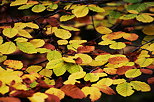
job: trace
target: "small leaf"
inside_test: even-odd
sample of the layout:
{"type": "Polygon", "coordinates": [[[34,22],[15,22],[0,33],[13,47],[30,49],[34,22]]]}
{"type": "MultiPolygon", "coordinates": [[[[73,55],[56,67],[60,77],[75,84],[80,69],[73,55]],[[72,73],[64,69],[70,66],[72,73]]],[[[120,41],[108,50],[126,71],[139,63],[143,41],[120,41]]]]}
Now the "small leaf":
{"type": "Polygon", "coordinates": [[[104,85],[108,86],[112,85],[113,81],[112,79],[108,78],[103,78],[100,80],[95,84],[92,85],[95,86],[99,86],[104,85]]]}
{"type": "Polygon", "coordinates": [[[63,99],[65,95],[65,94],[62,90],[54,88],[51,88],[47,90],[46,89],[45,93],[52,94],[59,97],[61,99],[63,99]]]}
{"type": "Polygon", "coordinates": [[[3,34],[8,37],[11,38],[17,35],[18,31],[17,29],[13,28],[6,28],[3,30],[3,34]]]}
{"type": "Polygon", "coordinates": [[[39,26],[37,24],[30,22],[25,24],[27,25],[26,26],[30,28],[37,29],[39,29],[39,26]]]}
{"type": "Polygon", "coordinates": [[[49,61],[58,59],[62,58],[62,56],[60,52],[55,50],[53,51],[49,51],[51,52],[47,53],[47,58],[49,61]]]}
{"type": "Polygon", "coordinates": [[[121,49],[126,47],[126,44],[122,42],[116,42],[112,43],[109,47],[112,49],[121,49]]]}
{"type": "Polygon", "coordinates": [[[32,38],[32,37],[29,32],[28,32],[25,30],[18,30],[18,35],[28,38],[32,38]]]}
{"type": "Polygon", "coordinates": [[[102,8],[93,4],[89,5],[88,4],[88,8],[93,11],[96,12],[104,12],[106,11],[102,8]]]}
{"type": "Polygon", "coordinates": [[[87,53],[91,52],[95,50],[95,47],[93,46],[81,46],[77,48],[77,51],[81,53],[87,53]]]}
{"type": "Polygon", "coordinates": [[[54,31],[56,37],[63,39],[69,39],[70,38],[72,34],[68,31],[63,29],[58,29],[54,31]]]}
{"type": "Polygon", "coordinates": [[[64,74],[66,71],[67,64],[66,66],[63,62],[62,64],[60,64],[55,68],[53,68],[53,71],[56,76],[60,76],[64,74]]]}
{"type": "Polygon", "coordinates": [[[48,6],[47,7],[48,12],[49,11],[53,11],[58,8],[58,5],[53,3],[54,4],[52,4],[48,6]]]}
{"type": "Polygon", "coordinates": [[[85,98],[85,95],[84,94],[77,86],[73,85],[63,85],[65,86],[61,87],[61,89],[66,95],[76,99],[80,99],[85,98]]]}
{"type": "Polygon", "coordinates": [[[13,2],[9,5],[11,6],[15,6],[19,5],[26,4],[28,0],[17,0],[13,2]]]}
{"type": "MultiPolygon", "coordinates": [[[[3,86],[0,86],[0,93],[4,95],[5,94],[9,92],[9,87],[5,85],[1,85],[3,86]]],[[[1,102],[1,97],[0,100],[1,102]]]]}
{"type": "Polygon", "coordinates": [[[136,17],[137,20],[142,22],[145,23],[149,23],[154,21],[154,18],[148,15],[144,14],[141,14],[136,17]]]}
{"type": "Polygon", "coordinates": [[[46,98],[47,100],[48,97],[49,96],[44,93],[37,92],[35,93],[34,93],[32,97],[28,97],[28,99],[32,102],[44,102],[46,98]]]}
{"type": "Polygon", "coordinates": [[[20,50],[26,53],[30,54],[37,53],[37,51],[34,45],[29,42],[16,42],[17,45],[20,50]]]}
{"type": "Polygon", "coordinates": [[[31,43],[36,47],[42,47],[45,43],[45,41],[41,39],[32,39],[34,40],[30,40],[30,44],[31,43]]]}
{"type": "Polygon", "coordinates": [[[52,70],[46,69],[42,69],[39,73],[39,74],[47,77],[51,77],[52,73],[52,70]]]}
{"type": "Polygon", "coordinates": [[[90,95],[90,97],[91,101],[95,101],[99,99],[101,97],[101,93],[99,89],[95,87],[88,87],[86,86],[81,89],[83,93],[87,96],[90,95]]]}
{"type": "Polygon", "coordinates": [[[18,8],[18,10],[21,10],[28,9],[34,5],[32,4],[25,4],[27,5],[23,5],[18,8]]]}
{"type": "Polygon", "coordinates": [[[71,31],[80,31],[80,29],[75,28],[71,26],[67,26],[61,25],[59,26],[62,27],[64,29],[71,31]]]}
{"type": "Polygon", "coordinates": [[[151,63],[152,65],[153,59],[149,58],[139,58],[134,62],[140,65],[140,67],[146,67],[150,65],[151,63]]]}
{"type": "Polygon", "coordinates": [[[132,81],[130,82],[131,86],[133,86],[134,89],[138,91],[146,92],[151,90],[150,86],[144,82],[138,81],[132,81]]]}
{"type": "Polygon", "coordinates": [[[36,13],[43,12],[46,8],[46,7],[40,4],[36,5],[32,8],[32,11],[36,13]]]}
{"type": "Polygon", "coordinates": [[[140,70],[141,69],[131,69],[127,71],[126,70],[125,76],[128,78],[134,78],[140,76],[142,74],[140,70]]]}
{"type": "Polygon", "coordinates": [[[97,28],[96,26],[96,31],[100,33],[101,34],[108,34],[112,33],[112,30],[106,27],[102,26],[98,26],[97,28]]]}
{"type": "Polygon", "coordinates": [[[85,54],[77,54],[74,56],[79,57],[82,59],[82,63],[85,64],[92,62],[92,59],[89,55],[85,54]]]}
{"type": "Polygon", "coordinates": [[[58,45],[67,45],[68,43],[68,41],[66,40],[59,40],[57,41],[58,45]]]}
{"type": "Polygon", "coordinates": [[[86,16],[89,12],[88,6],[87,8],[86,5],[81,5],[83,6],[76,6],[72,11],[73,14],[78,18],[78,17],[82,17],[86,16]]]}
{"type": "Polygon", "coordinates": [[[72,19],[76,16],[74,15],[64,15],[60,17],[60,21],[62,22],[63,21],[67,21],[72,19]]]}
{"type": "Polygon", "coordinates": [[[130,61],[125,57],[117,57],[119,56],[115,57],[109,58],[109,63],[114,64],[119,64],[124,63],[130,61]]]}
{"type": "Polygon", "coordinates": [[[67,68],[67,71],[70,73],[80,72],[83,71],[82,67],[80,65],[74,64],[69,64],[67,68]]]}
{"type": "Polygon", "coordinates": [[[133,91],[131,85],[132,84],[125,82],[124,83],[118,84],[116,88],[116,90],[118,93],[119,94],[122,96],[124,96],[124,97],[132,95],[134,93],[134,89],[133,91]]]}
{"type": "Polygon", "coordinates": [[[29,73],[35,72],[36,73],[42,69],[42,66],[34,65],[30,66],[25,70],[29,73]]]}
{"type": "Polygon", "coordinates": [[[12,42],[6,42],[0,45],[0,52],[3,54],[10,54],[16,51],[16,47],[14,43],[12,42]]]}
{"type": "Polygon", "coordinates": [[[23,68],[23,63],[21,61],[15,60],[6,60],[6,62],[5,60],[3,64],[8,66],[8,67],[16,69],[20,69],[23,68]]]}

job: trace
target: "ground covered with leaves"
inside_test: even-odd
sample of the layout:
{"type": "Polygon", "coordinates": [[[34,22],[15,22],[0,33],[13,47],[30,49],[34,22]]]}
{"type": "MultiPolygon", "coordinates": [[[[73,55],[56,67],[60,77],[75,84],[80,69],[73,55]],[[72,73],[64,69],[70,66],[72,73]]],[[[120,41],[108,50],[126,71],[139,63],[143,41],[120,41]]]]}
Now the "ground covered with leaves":
{"type": "Polygon", "coordinates": [[[82,101],[87,102],[101,101],[104,94],[116,96],[116,93],[122,97],[133,96],[134,93],[148,92],[153,91],[154,79],[154,23],[153,25],[154,17],[154,2],[150,2],[142,0],[1,0],[0,3],[0,102],[58,102],[62,101],[66,102],[68,101],[72,102],[76,100],[78,102],[82,101]]]}

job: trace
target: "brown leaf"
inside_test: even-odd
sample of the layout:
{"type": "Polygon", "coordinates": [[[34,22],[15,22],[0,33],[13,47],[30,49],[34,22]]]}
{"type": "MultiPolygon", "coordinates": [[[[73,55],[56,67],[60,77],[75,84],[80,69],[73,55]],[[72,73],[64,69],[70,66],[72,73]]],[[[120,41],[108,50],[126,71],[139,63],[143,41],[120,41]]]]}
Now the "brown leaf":
{"type": "Polygon", "coordinates": [[[39,86],[38,87],[44,88],[48,88],[55,87],[53,85],[49,85],[47,84],[42,80],[38,80],[36,81],[40,84],[38,84],[39,86]]]}
{"type": "Polygon", "coordinates": [[[66,95],[71,97],[74,98],[81,99],[85,97],[84,93],[80,90],[82,89],[79,89],[77,86],[73,85],[68,84],[70,85],[65,85],[62,87],[61,88],[61,89],[66,95]]]}
{"type": "Polygon", "coordinates": [[[140,69],[141,72],[145,74],[153,74],[153,71],[149,69],[140,69]]]}
{"type": "Polygon", "coordinates": [[[78,64],[81,64],[82,63],[82,59],[78,57],[75,61],[77,65],[78,64]]]}
{"type": "Polygon", "coordinates": [[[126,57],[111,57],[113,58],[109,58],[109,63],[113,64],[117,64],[129,61],[126,57]]]}
{"type": "Polygon", "coordinates": [[[47,43],[44,45],[44,48],[48,49],[55,50],[55,46],[51,44],[47,43]]]}
{"type": "Polygon", "coordinates": [[[78,47],[77,51],[81,53],[88,53],[95,50],[95,47],[93,46],[82,46],[78,47]]]}
{"type": "Polygon", "coordinates": [[[154,77],[150,77],[152,78],[148,78],[147,82],[150,84],[154,84],[154,77]]]}
{"type": "MultiPolygon", "coordinates": [[[[24,98],[31,97],[34,93],[34,91],[32,90],[25,91],[23,90],[17,90],[13,93],[9,95],[15,97],[24,98]]],[[[11,100],[11,102],[12,102],[12,101],[11,100]]]]}
{"type": "Polygon", "coordinates": [[[102,88],[98,88],[101,89],[99,90],[106,94],[111,95],[116,94],[114,90],[108,86],[104,85],[103,84],[102,88]]]}
{"type": "Polygon", "coordinates": [[[1,97],[0,100],[0,102],[21,102],[18,98],[10,97],[1,97]]]}
{"type": "Polygon", "coordinates": [[[55,83],[54,87],[57,88],[59,88],[63,86],[63,81],[62,77],[59,77],[55,82],[55,83]]]}
{"type": "Polygon", "coordinates": [[[130,69],[134,68],[134,66],[124,66],[122,67],[121,67],[117,69],[117,73],[118,75],[122,75],[125,74],[126,71],[130,69]]]}
{"type": "Polygon", "coordinates": [[[53,27],[58,27],[59,25],[59,24],[58,20],[54,17],[50,17],[45,20],[53,27]]]}
{"type": "Polygon", "coordinates": [[[60,102],[60,99],[58,98],[59,97],[51,94],[49,94],[45,93],[49,96],[48,97],[45,101],[46,102],[60,102]]]}

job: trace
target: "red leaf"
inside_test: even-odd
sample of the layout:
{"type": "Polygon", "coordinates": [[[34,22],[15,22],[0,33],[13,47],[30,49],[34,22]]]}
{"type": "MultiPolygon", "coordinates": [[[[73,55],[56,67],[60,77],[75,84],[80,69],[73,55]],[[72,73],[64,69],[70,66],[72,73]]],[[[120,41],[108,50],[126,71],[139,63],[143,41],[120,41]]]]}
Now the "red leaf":
{"type": "MultiPolygon", "coordinates": [[[[15,90],[17,91],[12,94],[10,94],[10,96],[22,98],[31,97],[34,93],[34,91],[32,90],[25,91],[23,90],[15,90]]],[[[12,102],[12,101],[11,100],[11,102],[12,102]]]]}
{"type": "Polygon", "coordinates": [[[60,102],[60,99],[58,98],[59,97],[51,94],[47,94],[48,96],[48,98],[44,101],[47,102],[60,102]]]}
{"type": "Polygon", "coordinates": [[[47,43],[44,45],[44,48],[48,49],[55,50],[55,46],[51,44],[47,43]]]}
{"type": "Polygon", "coordinates": [[[78,64],[81,64],[82,63],[82,59],[78,57],[75,61],[77,65],[78,64]]]}
{"type": "Polygon", "coordinates": [[[152,78],[148,78],[147,82],[150,84],[154,84],[154,77],[150,77],[152,78]]]}
{"type": "Polygon", "coordinates": [[[21,102],[18,98],[10,97],[1,97],[0,100],[0,102],[21,102]]]}
{"type": "Polygon", "coordinates": [[[145,74],[153,74],[153,71],[149,69],[140,69],[141,72],[145,74]]]}
{"type": "Polygon", "coordinates": [[[74,98],[81,99],[85,97],[84,93],[81,91],[82,90],[77,87],[78,86],[72,85],[64,85],[61,89],[66,95],[71,97],[74,98]]]}
{"type": "Polygon", "coordinates": [[[58,27],[59,25],[59,24],[58,20],[54,17],[50,17],[45,20],[53,27],[58,27]]]}
{"type": "Polygon", "coordinates": [[[154,69],[154,65],[151,65],[147,66],[147,68],[152,69],[154,69]]]}
{"type": "Polygon", "coordinates": [[[104,85],[103,86],[103,87],[98,89],[101,89],[99,90],[106,94],[111,95],[116,94],[114,90],[108,86],[104,85]]]}
{"type": "Polygon", "coordinates": [[[60,77],[56,80],[55,84],[55,88],[59,88],[63,86],[63,81],[62,77],[60,77]]]}
{"type": "Polygon", "coordinates": [[[126,71],[130,69],[134,68],[134,66],[124,66],[122,67],[121,67],[117,69],[117,73],[118,75],[122,75],[125,74],[126,71]]]}
{"type": "Polygon", "coordinates": [[[113,64],[117,64],[129,61],[126,57],[111,57],[113,58],[109,58],[109,63],[113,64]]]}
{"type": "Polygon", "coordinates": [[[77,51],[81,53],[88,53],[95,50],[95,47],[93,46],[82,46],[78,47],[77,51]]]}

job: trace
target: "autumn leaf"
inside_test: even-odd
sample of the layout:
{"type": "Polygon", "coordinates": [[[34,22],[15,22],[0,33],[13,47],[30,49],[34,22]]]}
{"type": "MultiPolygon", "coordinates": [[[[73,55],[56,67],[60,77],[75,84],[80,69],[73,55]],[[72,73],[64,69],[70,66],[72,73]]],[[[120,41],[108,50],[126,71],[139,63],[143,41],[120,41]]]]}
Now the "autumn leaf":
{"type": "Polygon", "coordinates": [[[81,53],[88,53],[95,50],[95,47],[93,46],[81,46],[77,48],[77,51],[81,53]]]}
{"type": "Polygon", "coordinates": [[[23,1],[19,0],[16,0],[9,5],[11,6],[15,6],[25,4],[29,1],[27,0],[21,0],[23,1]]]}
{"type": "Polygon", "coordinates": [[[35,93],[34,93],[32,97],[28,97],[28,99],[32,102],[44,102],[46,98],[47,100],[48,97],[49,96],[44,93],[37,92],[35,93]]]}
{"type": "Polygon", "coordinates": [[[37,4],[39,5],[35,5],[32,9],[33,12],[38,13],[43,11],[47,8],[41,4],[37,4]]]}
{"type": "Polygon", "coordinates": [[[56,37],[63,39],[69,39],[70,38],[72,34],[68,31],[63,29],[58,29],[54,31],[56,37]]]}
{"type": "Polygon", "coordinates": [[[98,26],[97,28],[96,26],[96,31],[100,33],[101,34],[108,34],[112,33],[112,30],[106,27],[102,26],[98,26]]]}
{"type": "Polygon", "coordinates": [[[11,38],[17,35],[18,31],[17,29],[13,28],[6,28],[3,30],[3,34],[8,37],[11,38]]]}
{"type": "Polygon", "coordinates": [[[141,69],[131,69],[127,71],[126,70],[125,76],[128,78],[134,78],[140,76],[142,74],[140,70],[141,69]]]}
{"type": "Polygon", "coordinates": [[[119,56],[115,57],[109,58],[109,63],[114,64],[118,64],[130,61],[125,57],[117,57],[119,56]]]}
{"type": "Polygon", "coordinates": [[[126,97],[132,95],[134,93],[134,89],[133,91],[131,85],[132,84],[126,82],[119,84],[118,84],[116,88],[116,90],[118,93],[119,94],[122,96],[126,97]]]}
{"type": "Polygon", "coordinates": [[[73,85],[64,85],[64,86],[60,88],[66,95],[72,97],[72,98],[81,99],[85,97],[85,95],[77,86],[73,85]]]}
{"type": "Polygon", "coordinates": [[[5,102],[21,102],[19,98],[11,97],[2,97],[1,96],[0,101],[5,102]]]}
{"type": "Polygon", "coordinates": [[[145,14],[141,14],[136,17],[137,20],[142,22],[145,23],[149,23],[154,21],[153,17],[150,16],[145,14]]]}
{"type": "Polygon", "coordinates": [[[91,101],[95,101],[99,99],[101,97],[101,93],[99,89],[95,87],[88,87],[86,86],[81,89],[83,93],[87,96],[90,95],[90,97],[91,101]]]}
{"type": "Polygon", "coordinates": [[[6,62],[5,60],[3,64],[6,65],[11,68],[15,69],[19,69],[23,68],[23,63],[21,61],[15,60],[6,60],[6,62]]]}
{"type": "Polygon", "coordinates": [[[3,54],[10,54],[16,51],[16,45],[12,42],[6,42],[0,45],[0,52],[3,54]]]}

